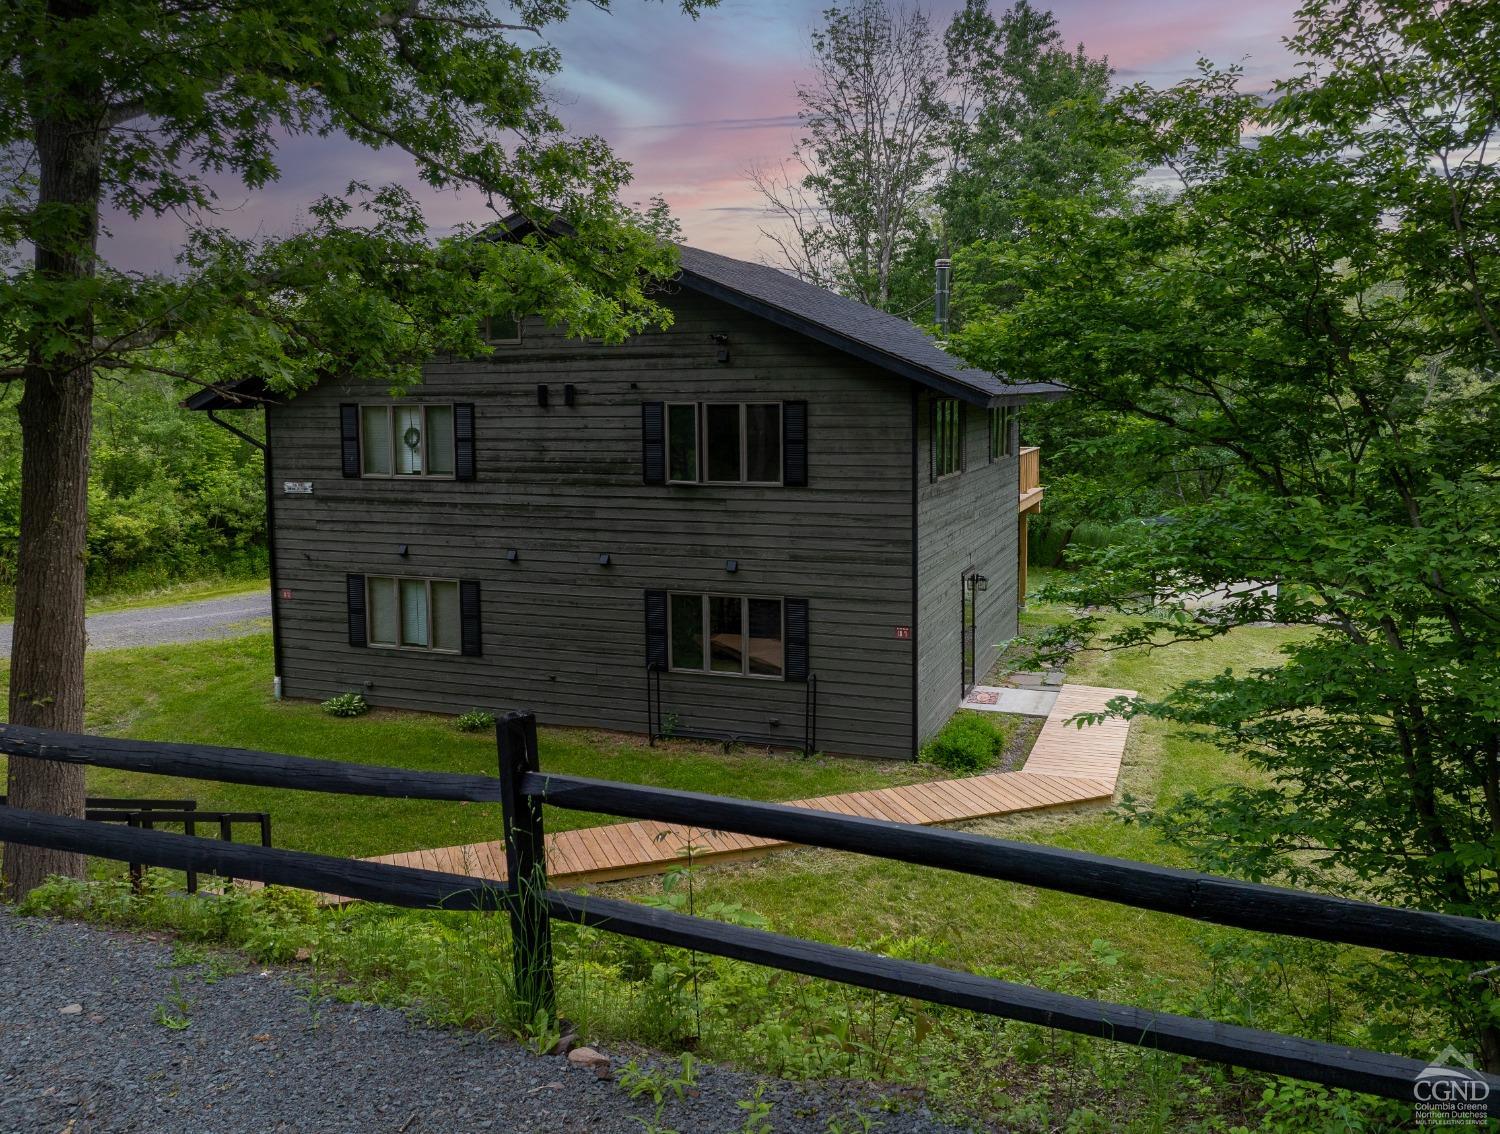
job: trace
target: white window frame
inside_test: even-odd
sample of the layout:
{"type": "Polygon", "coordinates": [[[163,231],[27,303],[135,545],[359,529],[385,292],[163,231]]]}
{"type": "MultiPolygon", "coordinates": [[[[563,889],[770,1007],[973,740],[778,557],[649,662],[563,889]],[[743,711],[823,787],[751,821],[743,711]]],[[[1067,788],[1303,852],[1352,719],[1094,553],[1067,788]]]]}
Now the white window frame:
{"type": "Polygon", "coordinates": [[[696,674],[733,679],[785,681],[786,663],[785,655],[786,627],[785,598],[781,596],[752,595],[707,591],[668,591],[668,612],[667,629],[668,667],[670,672],[696,674]],[[711,640],[709,634],[709,602],[711,598],[739,599],[741,603],[741,619],[744,647],[741,651],[741,671],[737,673],[711,668],[711,640]],[[756,674],[749,671],[749,639],[750,635],[749,604],[751,600],[776,602],[780,610],[780,638],[783,648],[781,668],[777,674],[756,674]],[[678,597],[695,597],[699,599],[700,617],[699,629],[702,641],[703,664],[701,668],[683,667],[675,665],[674,640],[674,604],[672,600],[678,597]]]}
{"type": "Polygon", "coordinates": [[[779,487],[785,484],[785,450],[784,425],[785,405],[784,401],[726,401],[694,402],[681,401],[665,403],[665,446],[669,484],[724,485],[743,485],[751,487],[779,487]],[[710,407],[727,405],[739,408],[739,478],[732,480],[714,480],[708,478],[708,442],[707,411],[710,407]],[[749,406],[775,406],[778,410],[777,428],[778,432],[777,442],[778,456],[777,475],[774,480],[750,480],[748,476],[749,466],[748,439],[748,411],[749,406]],[[671,412],[674,407],[691,406],[694,412],[695,450],[695,479],[688,480],[671,477],[671,412]]]}
{"type": "Polygon", "coordinates": [[[365,479],[416,480],[424,479],[439,480],[455,480],[457,470],[457,419],[455,402],[368,402],[359,404],[360,477],[365,479]],[[397,440],[395,436],[395,421],[394,410],[417,408],[421,410],[422,422],[421,473],[400,473],[396,471],[397,440]],[[432,407],[448,409],[454,436],[452,447],[454,470],[443,473],[429,472],[430,464],[428,449],[429,428],[427,410],[432,407]],[[365,469],[365,413],[366,409],[384,409],[386,414],[386,437],[391,473],[370,472],[365,469]]]}
{"type": "Polygon", "coordinates": [[[458,579],[411,576],[365,575],[366,641],[368,647],[426,653],[457,655],[462,653],[463,618],[461,589],[458,579]],[[423,582],[426,586],[426,595],[429,645],[409,645],[399,641],[404,621],[401,608],[402,582],[423,582]],[[441,648],[431,644],[436,638],[432,589],[434,584],[452,584],[458,597],[458,623],[454,637],[459,646],[452,649],[441,648]],[[372,583],[378,580],[395,583],[397,643],[376,641],[374,633],[375,616],[372,583]]]}

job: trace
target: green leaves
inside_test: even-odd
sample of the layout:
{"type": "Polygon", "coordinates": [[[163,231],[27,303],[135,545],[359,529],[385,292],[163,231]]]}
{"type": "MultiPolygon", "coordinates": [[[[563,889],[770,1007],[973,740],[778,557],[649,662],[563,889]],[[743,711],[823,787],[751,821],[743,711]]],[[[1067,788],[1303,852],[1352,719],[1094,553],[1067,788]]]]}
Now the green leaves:
{"type": "MultiPolygon", "coordinates": [[[[1500,337],[1494,333],[1500,181],[1477,143],[1500,129],[1500,59],[1487,6],[1308,0],[1291,44],[1309,62],[1305,76],[1281,85],[1268,105],[1240,88],[1238,71],[1211,68],[1167,91],[1130,88],[1113,101],[1098,129],[1178,176],[1172,195],[1139,194],[1126,209],[1099,209],[1086,202],[1023,205],[1023,237],[967,249],[955,266],[982,299],[954,343],[968,360],[1022,380],[1063,380],[1075,393],[1056,415],[1114,420],[1093,450],[1065,425],[1050,425],[1076,465],[1102,452],[1096,496],[1107,495],[1112,474],[1134,507],[1161,507],[1150,523],[1115,523],[1107,545],[1074,550],[1082,570],[1053,584],[1050,595],[1089,612],[1037,640],[1038,655],[1054,662],[1083,643],[1114,649],[1161,648],[1265,621],[1303,627],[1278,667],[1224,672],[1130,708],[1208,734],[1259,770],[1261,780],[1131,811],[1210,868],[1483,917],[1500,916],[1500,393],[1500,337]],[[1186,483],[1164,471],[1207,468],[1216,475],[1186,483]],[[1130,478],[1174,489],[1152,497],[1130,478]]],[[[1491,1009],[1462,1001],[1449,972],[1434,1003],[1459,1038],[1500,1058],[1491,1009]]],[[[1062,504],[1091,498],[1065,482],[1062,504]]]]}

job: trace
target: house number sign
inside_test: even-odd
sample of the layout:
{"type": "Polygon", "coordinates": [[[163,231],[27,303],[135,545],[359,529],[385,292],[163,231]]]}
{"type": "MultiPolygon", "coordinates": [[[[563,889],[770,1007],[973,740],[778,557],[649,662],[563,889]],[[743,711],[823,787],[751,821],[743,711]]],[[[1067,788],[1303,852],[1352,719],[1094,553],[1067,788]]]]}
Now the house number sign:
{"type": "Polygon", "coordinates": [[[285,495],[309,495],[313,494],[313,482],[309,481],[292,481],[288,480],[283,482],[283,490],[285,495]]]}
{"type": "Polygon", "coordinates": [[[901,640],[910,640],[912,635],[910,625],[899,625],[895,627],[895,638],[901,640]]]}

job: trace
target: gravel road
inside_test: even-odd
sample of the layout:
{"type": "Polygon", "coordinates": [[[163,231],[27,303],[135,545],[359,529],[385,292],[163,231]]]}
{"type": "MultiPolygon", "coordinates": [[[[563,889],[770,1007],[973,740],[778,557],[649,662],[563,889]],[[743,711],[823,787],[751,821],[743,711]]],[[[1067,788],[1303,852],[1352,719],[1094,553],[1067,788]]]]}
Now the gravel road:
{"type": "MultiPolygon", "coordinates": [[[[17,917],[0,908],[0,970],[7,986],[0,1000],[0,1131],[5,1134],[135,1132],[158,1134],[431,1134],[641,1134],[654,1108],[563,1059],[535,1057],[514,1042],[418,1026],[393,1009],[310,1000],[288,973],[279,971],[217,975],[197,967],[173,968],[170,944],[75,923],[17,917]],[[188,1021],[179,1031],[159,1021],[162,1013],[188,1021]]],[[[700,1073],[698,1097],[667,1105],[661,1126],[686,1134],[725,1134],[741,1130],[746,1115],[734,1104],[754,1094],[755,1078],[706,1066],[700,1073]]],[[[848,1129],[851,1107],[871,1089],[847,1084],[793,1085],[772,1081],[764,1096],[776,1104],[768,1120],[775,1134],[824,1134],[840,1118],[848,1129]]],[[[909,1105],[902,1113],[880,1113],[874,1120],[881,1134],[955,1134],[909,1105]]]]}
{"type": "MultiPolygon", "coordinates": [[[[266,628],[271,611],[270,595],[268,591],[92,615],[86,619],[89,650],[98,651],[140,646],[236,637],[266,628]]],[[[9,657],[11,649],[11,623],[0,623],[0,658],[9,657]]]]}

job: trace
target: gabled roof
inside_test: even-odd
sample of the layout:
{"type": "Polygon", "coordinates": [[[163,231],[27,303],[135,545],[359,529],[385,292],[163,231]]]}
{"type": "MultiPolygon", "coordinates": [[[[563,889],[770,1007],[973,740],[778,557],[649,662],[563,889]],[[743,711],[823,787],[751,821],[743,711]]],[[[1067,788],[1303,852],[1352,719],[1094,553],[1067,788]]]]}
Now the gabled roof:
{"type": "MultiPolygon", "coordinates": [[[[678,284],[821,342],[870,364],[940,392],[980,406],[1006,405],[1033,399],[1054,399],[1066,395],[1066,387],[1050,383],[1011,383],[992,373],[969,367],[942,349],[932,337],[905,319],[800,280],[776,268],[682,245],[678,284]]],[[[265,398],[265,389],[259,381],[246,379],[221,391],[204,389],[183,402],[188,409],[244,408],[265,398]]],[[[484,234],[495,240],[517,240],[538,229],[532,221],[517,212],[489,227],[484,234]]],[[[570,231],[565,222],[555,218],[545,227],[554,232],[570,231]]]]}
{"type": "Polygon", "coordinates": [[[682,245],[680,283],[687,288],[708,295],[793,330],[925,386],[979,405],[1002,405],[1035,398],[1057,398],[1067,393],[1064,387],[1048,383],[1013,384],[983,370],[967,367],[918,327],[902,318],[805,282],[777,269],[682,245]]]}

